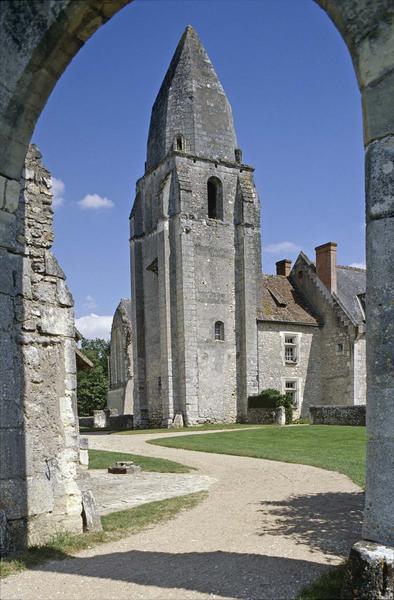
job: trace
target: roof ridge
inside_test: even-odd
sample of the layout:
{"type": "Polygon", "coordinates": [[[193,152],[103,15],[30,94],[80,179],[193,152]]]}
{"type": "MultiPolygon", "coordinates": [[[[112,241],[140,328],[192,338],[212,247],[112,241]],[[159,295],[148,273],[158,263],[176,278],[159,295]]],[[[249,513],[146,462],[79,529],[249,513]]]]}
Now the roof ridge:
{"type": "Polygon", "coordinates": [[[343,269],[356,271],[361,272],[366,272],[366,268],[349,266],[347,265],[337,265],[337,268],[343,269]]]}

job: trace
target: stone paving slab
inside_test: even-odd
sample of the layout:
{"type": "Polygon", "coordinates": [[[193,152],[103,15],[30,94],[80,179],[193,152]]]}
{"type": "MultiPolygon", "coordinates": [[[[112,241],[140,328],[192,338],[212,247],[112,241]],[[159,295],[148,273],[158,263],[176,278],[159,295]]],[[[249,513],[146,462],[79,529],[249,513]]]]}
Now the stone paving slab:
{"type": "Polygon", "coordinates": [[[93,492],[99,514],[102,515],[127,509],[142,504],[166,499],[201,491],[208,490],[211,485],[216,482],[215,478],[208,476],[191,473],[187,474],[144,472],[122,475],[109,474],[106,470],[97,469],[90,471],[91,488],[93,492]]]}

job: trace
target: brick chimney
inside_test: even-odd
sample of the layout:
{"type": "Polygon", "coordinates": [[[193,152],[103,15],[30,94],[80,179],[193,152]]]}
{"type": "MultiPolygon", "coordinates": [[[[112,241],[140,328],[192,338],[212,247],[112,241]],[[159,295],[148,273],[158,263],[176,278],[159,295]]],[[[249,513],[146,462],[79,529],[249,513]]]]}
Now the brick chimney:
{"type": "Polygon", "coordinates": [[[292,263],[292,261],[288,259],[284,259],[277,262],[276,263],[276,274],[288,277],[290,274],[292,263]]]}
{"type": "Polygon", "coordinates": [[[337,292],[337,283],[336,260],[337,243],[333,242],[329,242],[315,248],[316,254],[316,272],[321,281],[327,288],[331,292],[337,292]]]}

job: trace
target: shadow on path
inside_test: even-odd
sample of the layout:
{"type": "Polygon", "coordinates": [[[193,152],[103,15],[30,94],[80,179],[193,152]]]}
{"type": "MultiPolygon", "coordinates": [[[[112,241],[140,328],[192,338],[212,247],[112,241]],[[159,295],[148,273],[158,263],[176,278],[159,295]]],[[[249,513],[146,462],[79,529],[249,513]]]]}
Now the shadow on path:
{"type": "MultiPolygon", "coordinates": [[[[327,567],[317,563],[287,558],[265,556],[254,554],[242,554],[218,551],[210,552],[171,553],[134,550],[84,558],[79,557],[45,564],[34,569],[44,573],[53,572],[78,576],[120,581],[146,586],[144,593],[149,599],[149,586],[167,589],[189,590],[195,592],[239,599],[258,600],[293,599],[299,589],[320,575],[327,567]]],[[[89,581],[84,581],[85,590],[89,588],[89,581]]],[[[112,597],[116,597],[116,588],[112,588],[112,597]]],[[[182,593],[175,597],[183,598],[182,593]]],[[[104,581],[100,589],[104,590],[104,581]]],[[[130,593],[132,598],[133,589],[130,593]]]]}
{"type": "Polygon", "coordinates": [[[259,531],[259,535],[271,534],[290,538],[294,543],[307,545],[312,549],[322,551],[326,554],[345,555],[349,552],[351,545],[360,538],[364,504],[364,494],[344,492],[326,493],[319,494],[294,496],[283,501],[267,501],[261,502],[261,512],[272,520],[273,515],[278,520],[265,523],[259,531]]]}

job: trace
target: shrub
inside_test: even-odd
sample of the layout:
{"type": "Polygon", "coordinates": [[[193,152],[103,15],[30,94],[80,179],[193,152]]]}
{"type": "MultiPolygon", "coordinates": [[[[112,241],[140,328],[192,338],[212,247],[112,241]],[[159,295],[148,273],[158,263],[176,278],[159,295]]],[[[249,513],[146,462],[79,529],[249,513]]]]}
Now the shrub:
{"type": "Polygon", "coordinates": [[[292,423],[293,409],[292,401],[290,396],[281,394],[278,390],[272,388],[268,388],[263,390],[257,394],[248,398],[248,408],[252,409],[255,408],[270,408],[274,410],[282,406],[285,410],[286,420],[286,424],[292,423]]]}

